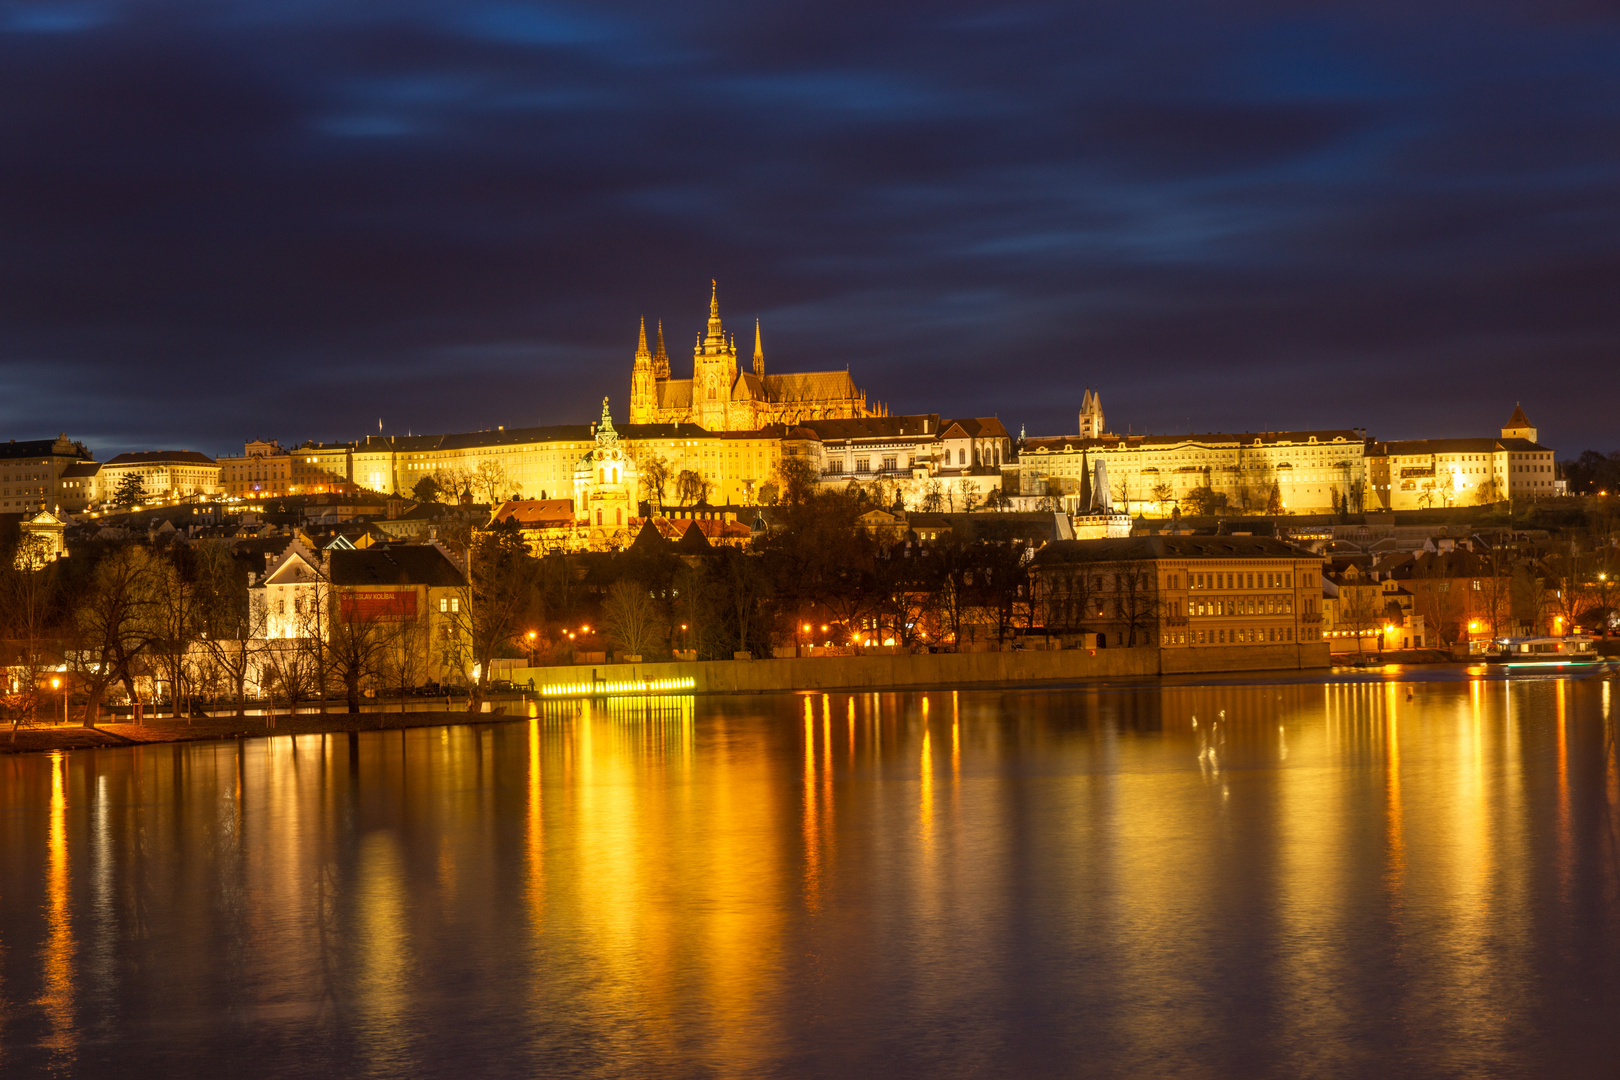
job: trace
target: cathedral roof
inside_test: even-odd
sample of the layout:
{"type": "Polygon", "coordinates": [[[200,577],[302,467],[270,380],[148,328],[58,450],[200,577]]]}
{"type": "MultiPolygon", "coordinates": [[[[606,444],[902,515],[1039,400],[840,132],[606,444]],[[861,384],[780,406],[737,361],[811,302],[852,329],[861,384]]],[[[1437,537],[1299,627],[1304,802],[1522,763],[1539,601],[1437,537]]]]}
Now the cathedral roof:
{"type": "Polygon", "coordinates": [[[732,388],[732,400],[754,400],[763,401],[767,399],[767,392],[762,378],[751,371],[741,371],[732,388]]]}
{"type": "Polygon", "coordinates": [[[821,372],[772,374],[764,377],[764,389],[768,400],[773,403],[804,402],[830,400],[846,400],[859,397],[860,393],[848,372],[821,372]]]}
{"type": "Polygon", "coordinates": [[[690,409],[692,402],[692,379],[668,379],[659,381],[655,384],[658,397],[658,407],[665,409],[677,408],[682,409],[690,409]]]}

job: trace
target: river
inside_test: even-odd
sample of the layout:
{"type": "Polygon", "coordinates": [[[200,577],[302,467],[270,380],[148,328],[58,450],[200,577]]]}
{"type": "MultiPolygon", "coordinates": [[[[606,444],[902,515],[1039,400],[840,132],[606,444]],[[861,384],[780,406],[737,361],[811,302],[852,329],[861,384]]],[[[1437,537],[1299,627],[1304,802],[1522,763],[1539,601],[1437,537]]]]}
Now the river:
{"type": "Polygon", "coordinates": [[[0,758],[0,1075],[11,1076],[1276,1076],[1614,1076],[1620,1065],[1620,790],[1612,683],[1603,679],[1492,680],[1451,673],[1022,690],[681,698],[600,705],[548,702],[526,721],[350,735],[267,738],[0,758]]]}

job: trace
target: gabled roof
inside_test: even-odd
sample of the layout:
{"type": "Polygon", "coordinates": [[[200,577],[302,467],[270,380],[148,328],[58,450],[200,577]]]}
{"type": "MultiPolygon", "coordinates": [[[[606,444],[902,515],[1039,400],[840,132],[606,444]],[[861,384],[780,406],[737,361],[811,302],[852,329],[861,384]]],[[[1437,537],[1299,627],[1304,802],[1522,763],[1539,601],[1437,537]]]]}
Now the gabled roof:
{"type": "Polygon", "coordinates": [[[1010,434],[996,417],[981,417],[979,418],[960,418],[947,420],[940,438],[1010,438],[1010,434]]]}
{"type": "Polygon", "coordinates": [[[455,564],[437,544],[392,546],[353,551],[335,551],[331,553],[330,573],[332,584],[339,586],[417,585],[431,587],[465,587],[468,581],[455,564]]]}
{"type": "Polygon", "coordinates": [[[712,547],[698,521],[691,521],[682,537],[675,545],[675,550],[683,555],[704,554],[712,551],[712,547]]]}
{"type": "Polygon", "coordinates": [[[215,460],[199,452],[187,450],[172,451],[159,450],[119,454],[108,461],[106,465],[173,464],[187,464],[216,465],[215,460]]]}
{"type": "Polygon", "coordinates": [[[858,439],[887,439],[907,437],[933,438],[941,431],[939,414],[916,414],[914,415],[834,419],[817,419],[801,421],[797,427],[824,441],[858,439]]]}
{"type": "Polygon", "coordinates": [[[100,472],[101,464],[94,462],[76,462],[65,468],[61,474],[61,479],[93,478],[100,472]]]}
{"type": "Polygon", "coordinates": [[[546,528],[565,527],[571,525],[574,519],[573,502],[569,499],[548,499],[544,500],[510,500],[501,504],[492,514],[490,525],[514,519],[521,528],[546,528]]]}
{"type": "Polygon", "coordinates": [[[1035,557],[1036,564],[1057,564],[1165,559],[1320,559],[1316,555],[1274,538],[1222,536],[1152,536],[1140,537],[1056,541],[1045,546],[1035,557]]]}
{"type": "Polygon", "coordinates": [[[670,543],[665,537],[652,519],[647,519],[628,550],[633,553],[643,553],[660,552],[668,550],[670,543]]]}
{"type": "Polygon", "coordinates": [[[1367,453],[1371,456],[1421,456],[1458,453],[1492,453],[1500,451],[1519,452],[1533,451],[1550,452],[1550,448],[1523,438],[1461,438],[1395,441],[1369,444],[1367,453]]]}
{"type": "Polygon", "coordinates": [[[1043,436],[1026,438],[1021,445],[1024,453],[1031,453],[1044,449],[1049,452],[1100,450],[1170,449],[1183,447],[1222,449],[1287,444],[1308,447],[1317,445],[1360,452],[1366,441],[1361,432],[1350,429],[1329,429],[1273,432],[1219,433],[1203,433],[1180,435],[1113,435],[1089,439],[1078,436],[1043,436]]]}

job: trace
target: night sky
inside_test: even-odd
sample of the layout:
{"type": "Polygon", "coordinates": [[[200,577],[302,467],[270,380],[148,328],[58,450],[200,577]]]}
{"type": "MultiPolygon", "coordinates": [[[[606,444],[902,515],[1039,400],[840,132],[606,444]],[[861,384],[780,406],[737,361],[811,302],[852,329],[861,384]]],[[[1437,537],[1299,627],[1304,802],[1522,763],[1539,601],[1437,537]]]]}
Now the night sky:
{"type": "Polygon", "coordinates": [[[768,370],[842,369],[895,412],[994,415],[1032,435],[1071,432],[1083,387],[1099,387],[1112,429],[1159,432],[1358,426],[1384,438],[1494,434],[1519,399],[1559,455],[1620,447],[1620,21],[1614,4],[1201,4],[613,3],[0,3],[0,407],[6,439],[69,433],[102,454],[153,446],[227,452],[251,437],[348,439],[383,430],[403,434],[591,420],[607,394],[623,420],[638,315],[664,319],[676,375],[688,376],[713,277],[740,348],[763,319],[768,370]]]}

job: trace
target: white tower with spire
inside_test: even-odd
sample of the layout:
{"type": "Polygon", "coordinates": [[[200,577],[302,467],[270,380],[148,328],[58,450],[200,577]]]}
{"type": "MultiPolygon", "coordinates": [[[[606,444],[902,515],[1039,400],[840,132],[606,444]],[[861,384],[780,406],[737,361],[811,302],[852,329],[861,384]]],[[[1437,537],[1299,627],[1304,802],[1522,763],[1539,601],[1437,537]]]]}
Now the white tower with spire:
{"type": "Polygon", "coordinates": [[[1100,394],[1087,387],[1084,392],[1078,418],[1079,437],[1083,439],[1101,438],[1105,431],[1103,410],[1100,401],[1100,394]]]}

